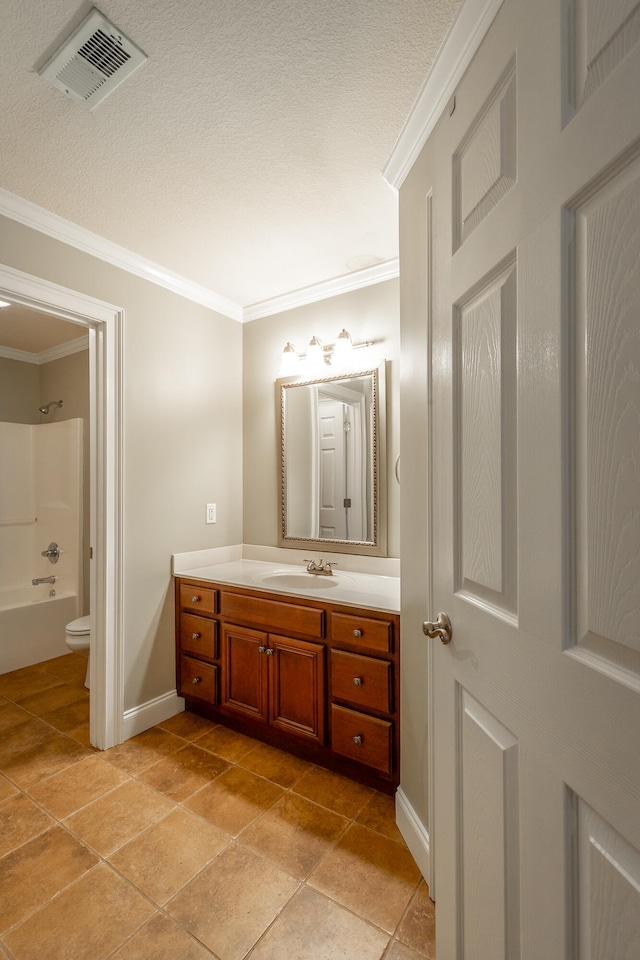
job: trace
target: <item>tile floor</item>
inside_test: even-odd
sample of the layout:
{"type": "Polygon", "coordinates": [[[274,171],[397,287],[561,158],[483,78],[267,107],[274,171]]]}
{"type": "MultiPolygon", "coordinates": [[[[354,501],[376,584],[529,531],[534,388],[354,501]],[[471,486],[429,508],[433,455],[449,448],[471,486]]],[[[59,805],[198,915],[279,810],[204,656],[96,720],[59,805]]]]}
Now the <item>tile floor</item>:
{"type": "Polygon", "coordinates": [[[186,712],[106,752],[95,751],[88,742],[88,695],[83,686],[86,660],[73,653],[0,676],[0,960],[291,960],[433,960],[436,915],[427,888],[396,827],[391,798],[186,712]]]}

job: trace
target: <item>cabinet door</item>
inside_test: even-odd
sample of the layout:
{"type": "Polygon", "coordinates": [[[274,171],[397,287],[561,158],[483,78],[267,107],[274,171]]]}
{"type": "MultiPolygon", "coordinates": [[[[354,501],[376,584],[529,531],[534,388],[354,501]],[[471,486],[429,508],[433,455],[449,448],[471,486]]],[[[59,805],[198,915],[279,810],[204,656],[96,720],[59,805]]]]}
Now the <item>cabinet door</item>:
{"type": "Polygon", "coordinates": [[[224,666],[223,675],[224,679],[222,705],[226,708],[267,723],[268,678],[267,651],[267,636],[265,632],[225,625],[222,634],[224,666]]]}
{"type": "Polygon", "coordinates": [[[322,644],[269,635],[268,648],[270,701],[269,720],[273,726],[298,736],[324,743],[325,717],[324,705],[325,699],[324,691],[325,683],[324,648],[322,644]]]}

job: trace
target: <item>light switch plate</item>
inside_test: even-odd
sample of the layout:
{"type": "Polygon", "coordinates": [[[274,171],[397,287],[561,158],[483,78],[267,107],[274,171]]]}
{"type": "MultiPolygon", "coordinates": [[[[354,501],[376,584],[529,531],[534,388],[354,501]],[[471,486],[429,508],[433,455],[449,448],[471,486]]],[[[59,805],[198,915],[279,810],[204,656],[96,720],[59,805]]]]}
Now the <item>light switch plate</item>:
{"type": "Polygon", "coordinates": [[[208,503],[206,506],[206,524],[216,524],[216,503],[208,503]]]}

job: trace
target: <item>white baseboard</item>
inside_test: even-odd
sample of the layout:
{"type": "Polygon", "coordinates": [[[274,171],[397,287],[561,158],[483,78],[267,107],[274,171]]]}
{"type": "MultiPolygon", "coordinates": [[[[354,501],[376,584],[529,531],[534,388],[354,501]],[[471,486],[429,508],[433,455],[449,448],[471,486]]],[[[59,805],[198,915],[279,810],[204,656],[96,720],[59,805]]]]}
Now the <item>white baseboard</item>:
{"type": "Polygon", "coordinates": [[[185,700],[177,695],[177,691],[173,690],[152,700],[125,711],[123,716],[122,731],[123,740],[126,740],[183,711],[185,706],[185,700]]]}
{"type": "Polygon", "coordinates": [[[426,881],[430,883],[431,869],[429,835],[424,825],[411,805],[408,799],[400,787],[395,794],[396,806],[396,823],[417,865],[426,881]]]}

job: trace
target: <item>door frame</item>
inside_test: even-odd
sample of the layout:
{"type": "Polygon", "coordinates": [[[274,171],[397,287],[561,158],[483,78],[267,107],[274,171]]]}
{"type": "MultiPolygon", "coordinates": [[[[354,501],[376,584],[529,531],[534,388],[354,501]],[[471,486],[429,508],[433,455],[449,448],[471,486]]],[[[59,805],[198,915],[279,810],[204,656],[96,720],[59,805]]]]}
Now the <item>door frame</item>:
{"type": "Polygon", "coordinates": [[[0,264],[0,297],[75,324],[87,331],[89,336],[90,430],[90,538],[92,557],[90,565],[91,647],[90,680],[90,739],[94,746],[102,750],[122,742],[124,698],[123,644],[123,429],[122,337],[124,312],[121,308],[43,279],[0,264]]]}

